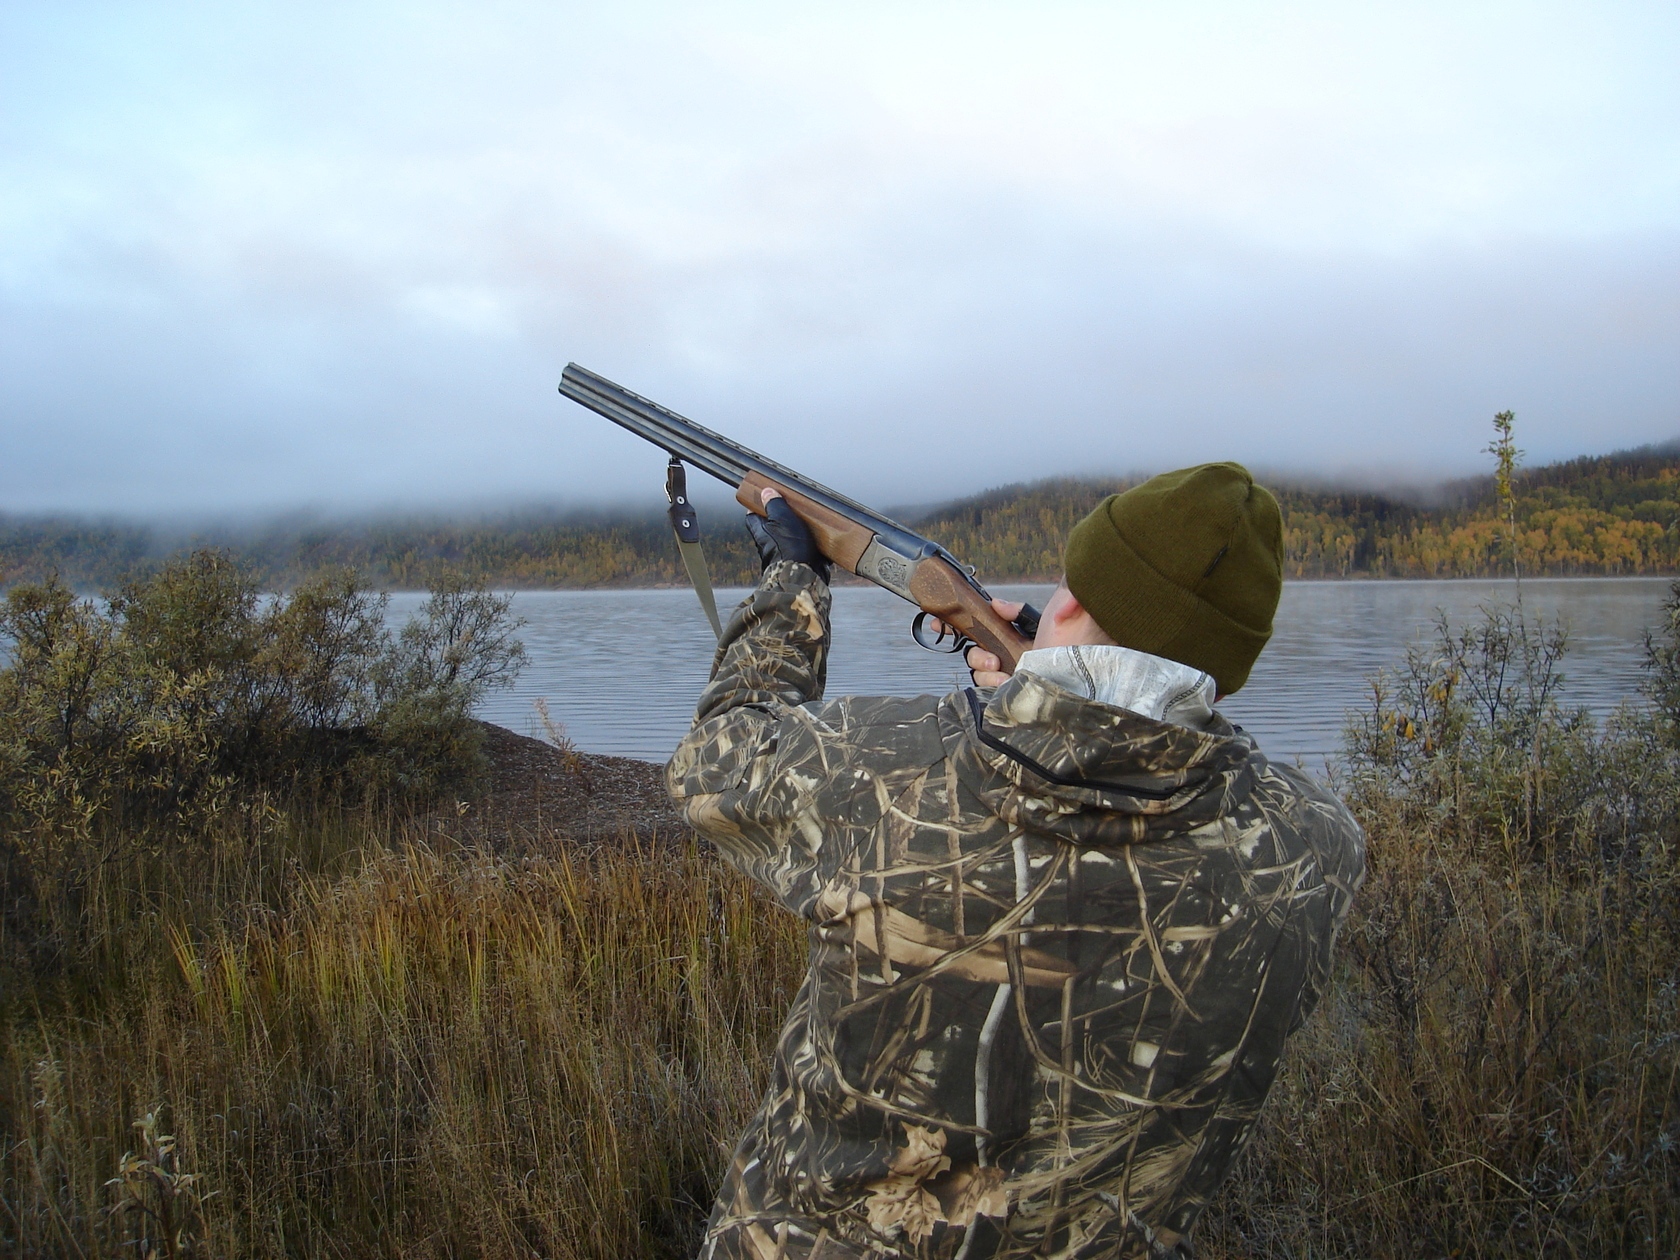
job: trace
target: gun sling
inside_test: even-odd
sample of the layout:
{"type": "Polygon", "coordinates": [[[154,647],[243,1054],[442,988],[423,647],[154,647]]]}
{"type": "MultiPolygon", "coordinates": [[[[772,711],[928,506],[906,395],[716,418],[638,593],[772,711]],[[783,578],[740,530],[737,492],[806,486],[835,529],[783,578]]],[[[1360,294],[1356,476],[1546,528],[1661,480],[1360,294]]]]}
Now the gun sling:
{"type": "Polygon", "coordinates": [[[697,514],[687,495],[685,469],[680,459],[673,454],[668,462],[666,489],[670,505],[668,512],[680,555],[690,580],[716,637],[721,641],[721,626],[712,585],[699,534],[697,514]]]}

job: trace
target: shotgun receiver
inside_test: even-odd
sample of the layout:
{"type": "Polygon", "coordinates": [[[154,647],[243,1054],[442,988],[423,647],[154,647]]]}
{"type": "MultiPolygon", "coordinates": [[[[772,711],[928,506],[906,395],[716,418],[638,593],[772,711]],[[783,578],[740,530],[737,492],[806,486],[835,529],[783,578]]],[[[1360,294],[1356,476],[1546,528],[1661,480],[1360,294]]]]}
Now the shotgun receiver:
{"type": "Polygon", "coordinates": [[[989,594],[967,568],[940,546],[884,516],[574,363],[565,368],[559,392],[669,452],[674,464],[682,460],[738,489],[735,498],[750,511],[763,516],[762,490],[774,487],[811,530],[821,551],[837,565],[890,591],[920,608],[911,632],[924,647],[960,652],[971,641],[998,656],[1005,671],[1013,671],[1021,653],[1030,648],[1038,616],[1028,608],[1017,622],[1006,621],[992,608],[989,594]],[[924,636],[923,626],[930,615],[950,630],[931,641],[924,636]]]}

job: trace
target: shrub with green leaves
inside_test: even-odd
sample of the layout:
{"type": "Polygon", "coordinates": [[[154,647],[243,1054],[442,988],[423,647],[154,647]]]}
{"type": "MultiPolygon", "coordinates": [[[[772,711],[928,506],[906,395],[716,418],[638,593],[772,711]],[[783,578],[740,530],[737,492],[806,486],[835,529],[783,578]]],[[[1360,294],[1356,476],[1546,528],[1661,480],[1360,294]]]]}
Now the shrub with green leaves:
{"type": "Polygon", "coordinates": [[[56,580],[14,587],[0,604],[0,633],[9,659],[0,673],[0,808],[16,822],[87,828],[104,816],[133,825],[194,823],[251,791],[361,794],[371,790],[419,799],[468,787],[481,767],[472,708],[490,689],[510,683],[524,660],[507,599],[462,576],[441,580],[420,612],[394,636],[386,625],[386,596],[369,591],[347,570],[324,570],[286,595],[265,597],[248,574],[223,553],[204,549],[128,584],[103,602],[78,597],[56,580]]]}
{"type": "Polygon", "coordinates": [[[1645,640],[1647,674],[1643,689],[1664,728],[1670,743],[1680,745],[1680,581],[1675,581],[1662,605],[1662,617],[1658,626],[1647,629],[1645,640]]]}
{"type": "Polygon", "coordinates": [[[1409,825],[1429,826],[1451,836],[1507,831],[1539,857],[1585,841],[1620,861],[1639,861],[1643,846],[1661,842],[1680,814],[1680,764],[1676,760],[1676,710],[1665,716],[1664,699],[1680,707],[1680,626],[1670,611],[1666,638],[1652,638],[1649,650],[1651,707],[1626,706],[1602,724],[1562,702],[1567,632],[1559,623],[1534,622],[1517,606],[1484,608],[1480,618],[1457,629],[1440,619],[1431,638],[1410,647],[1400,664],[1373,677],[1368,704],[1351,715],[1344,733],[1346,787],[1354,804],[1399,811],[1409,825]]]}

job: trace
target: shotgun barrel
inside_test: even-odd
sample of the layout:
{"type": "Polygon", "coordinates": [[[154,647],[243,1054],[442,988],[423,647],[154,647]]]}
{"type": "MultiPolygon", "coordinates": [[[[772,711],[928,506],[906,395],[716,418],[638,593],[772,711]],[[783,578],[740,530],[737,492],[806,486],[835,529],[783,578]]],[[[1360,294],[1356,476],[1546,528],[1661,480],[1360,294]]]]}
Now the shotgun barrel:
{"type": "Polygon", "coordinates": [[[565,368],[559,392],[736,489],[751,472],[780,487],[797,489],[803,496],[870,528],[890,549],[907,559],[943,554],[943,549],[897,522],[738,443],[629,390],[573,362],[565,368]]]}
{"type": "MultiPolygon", "coordinates": [[[[572,362],[563,370],[560,393],[736,489],[738,499],[748,510],[763,514],[761,490],[775,487],[813,531],[823,552],[842,567],[898,595],[999,656],[1011,670],[1021,651],[1030,645],[1027,626],[1003,621],[990,606],[990,595],[970,571],[941,546],[876,511],[572,362]]],[[[930,646],[917,629],[918,641],[930,646]]]]}

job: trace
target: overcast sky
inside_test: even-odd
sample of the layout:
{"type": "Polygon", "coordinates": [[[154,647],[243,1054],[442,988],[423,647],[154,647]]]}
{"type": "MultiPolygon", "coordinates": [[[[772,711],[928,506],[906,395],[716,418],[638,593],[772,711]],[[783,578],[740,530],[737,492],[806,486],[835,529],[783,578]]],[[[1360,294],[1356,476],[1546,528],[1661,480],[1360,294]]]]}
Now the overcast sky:
{"type": "Polygon", "coordinates": [[[923,501],[1049,474],[1150,471],[1221,457],[1306,474],[1424,479],[1481,470],[1492,412],[1513,407],[1530,462],[1680,437],[1680,5],[1660,4],[912,3],[761,3],[194,4],[5,0],[0,19],[0,510],[208,511],[661,500],[662,456],[555,393],[561,368],[574,359],[841,489],[886,503],[923,501]]]}

